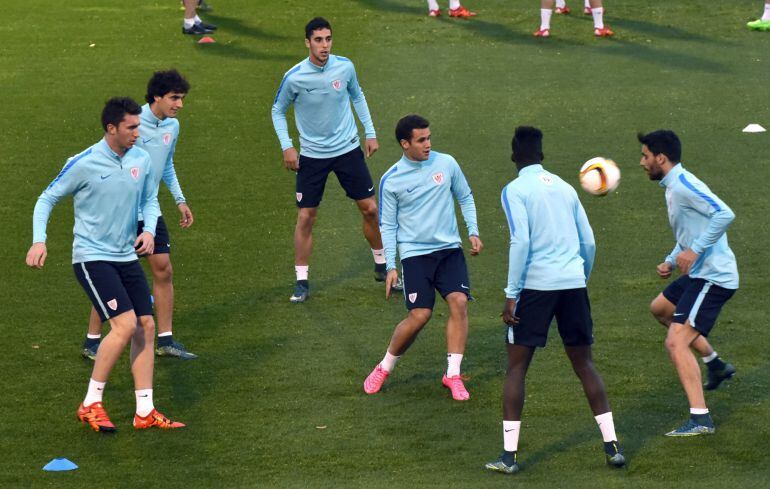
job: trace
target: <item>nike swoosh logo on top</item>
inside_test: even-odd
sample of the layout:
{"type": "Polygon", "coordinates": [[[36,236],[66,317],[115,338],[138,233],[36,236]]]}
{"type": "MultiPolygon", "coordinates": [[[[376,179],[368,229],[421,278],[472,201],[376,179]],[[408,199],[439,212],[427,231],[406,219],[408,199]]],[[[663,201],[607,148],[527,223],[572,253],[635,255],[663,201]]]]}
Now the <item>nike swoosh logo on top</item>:
{"type": "Polygon", "coordinates": [[[104,180],[110,177],[112,175],[107,174],[109,175],[104,176],[104,175],[101,176],[101,180],[104,180]]]}
{"type": "Polygon", "coordinates": [[[145,140],[143,137],[142,140],[143,144],[146,144],[147,143],[153,139],[155,138],[150,138],[145,140]]]}
{"type": "Polygon", "coordinates": [[[410,193],[416,189],[418,187],[414,187],[410,189],[407,189],[407,192],[410,193]]]}
{"type": "Polygon", "coordinates": [[[308,92],[306,93],[309,93],[316,90],[316,88],[309,88],[305,90],[308,92]]]}

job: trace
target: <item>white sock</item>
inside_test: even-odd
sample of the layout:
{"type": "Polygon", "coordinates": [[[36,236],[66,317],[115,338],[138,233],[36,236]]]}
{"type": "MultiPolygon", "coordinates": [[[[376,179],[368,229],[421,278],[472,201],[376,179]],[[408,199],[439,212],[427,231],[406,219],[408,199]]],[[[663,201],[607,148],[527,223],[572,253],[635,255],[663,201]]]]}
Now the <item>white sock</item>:
{"type": "Polygon", "coordinates": [[[718,357],[718,355],[716,351],[713,351],[710,355],[702,357],[702,360],[705,365],[718,357]]]}
{"type": "Polygon", "coordinates": [[[375,264],[385,264],[386,262],[385,254],[384,253],[384,249],[371,249],[372,252],[375,264]]]}
{"type": "Polygon", "coordinates": [[[308,280],[309,270],[309,266],[303,266],[295,265],[296,280],[308,280]]]}
{"type": "Polygon", "coordinates": [[[429,10],[439,10],[439,4],[438,6],[437,0],[428,0],[428,4],[429,10]]]}
{"type": "Polygon", "coordinates": [[[460,373],[461,363],[463,358],[463,354],[455,353],[447,353],[447,361],[448,365],[446,373],[447,377],[453,377],[461,374],[460,373]]]}
{"type": "Polygon", "coordinates": [[[99,339],[101,338],[101,334],[88,334],[85,336],[89,339],[99,339]]]}
{"type": "Polygon", "coordinates": [[[154,408],[153,399],[153,389],[144,389],[135,391],[136,399],[136,413],[141,417],[145,417],[151,413],[154,408]]]}
{"type": "Polygon", "coordinates": [[[167,331],[169,332],[158,333],[157,336],[160,337],[172,336],[173,335],[172,331],[167,331]]]}
{"type": "Polygon", "coordinates": [[[102,402],[103,396],[103,392],[106,382],[97,382],[90,378],[87,394],[83,402],[83,406],[89,406],[96,402],[102,402]]]}
{"type": "Polygon", "coordinates": [[[565,0],[556,0],[555,4],[557,8],[563,8],[567,5],[566,4],[565,0]]]}
{"type": "Polygon", "coordinates": [[[200,24],[202,21],[198,15],[196,14],[194,18],[195,25],[196,24],[200,24]]]}
{"type": "Polygon", "coordinates": [[[520,432],[521,421],[507,421],[503,420],[504,438],[504,450],[509,452],[513,452],[517,451],[518,444],[520,432]]]}
{"type": "Polygon", "coordinates": [[[185,18],[184,21],[184,26],[187,30],[188,29],[192,28],[195,24],[195,20],[194,18],[190,18],[190,19],[185,18]]]}
{"type": "Polygon", "coordinates": [[[770,3],[765,3],[764,12],[761,18],[762,21],[770,21],[770,3]]]}
{"type": "Polygon", "coordinates": [[[701,415],[708,414],[709,410],[706,408],[690,408],[690,414],[697,415],[701,415]]]}
{"type": "Polygon", "coordinates": [[[461,5],[460,0],[450,0],[449,3],[449,8],[452,10],[454,10],[460,7],[461,5]]]}
{"type": "Polygon", "coordinates": [[[540,30],[545,30],[550,29],[550,22],[552,13],[552,9],[546,9],[540,8],[541,16],[541,21],[540,30]]]}
{"type": "Polygon", "coordinates": [[[585,0],[584,3],[584,8],[589,8],[589,9],[591,8],[590,4],[590,0],[585,0]]]}
{"type": "Polygon", "coordinates": [[[617,441],[612,414],[612,412],[607,412],[594,417],[597,423],[601,432],[604,442],[617,441]]]}
{"type": "Polygon", "coordinates": [[[592,8],[591,10],[594,22],[595,29],[600,29],[604,28],[603,17],[603,13],[604,9],[601,7],[597,8],[592,8]]]}
{"type": "Polygon", "coordinates": [[[390,372],[394,369],[397,362],[400,358],[400,356],[395,356],[386,351],[385,356],[380,364],[382,368],[388,372],[390,372]]]}

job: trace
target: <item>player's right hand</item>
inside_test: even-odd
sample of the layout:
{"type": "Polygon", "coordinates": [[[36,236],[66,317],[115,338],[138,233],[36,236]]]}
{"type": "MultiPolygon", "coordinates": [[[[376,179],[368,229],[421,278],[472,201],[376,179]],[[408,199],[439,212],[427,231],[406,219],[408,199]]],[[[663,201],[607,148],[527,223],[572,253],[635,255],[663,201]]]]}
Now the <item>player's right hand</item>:
{"type": "Polygon", "coordinates": [[[665,279],[669,278],[672,274],[673,270],[673,266],[668,262],[664,262],[656,266],[656,271],[660,278],[665,279]]]}
{"type": "Polygon", "coordinates": [[[519,318],[515,316],[516,303],[516,299],[507,298],[504,307],[502,314],[502,319],[505,324],[510,326],[514,326],[518,325],[519,318]]]}
{"type": "Polygon", "coordinates": [[[291,147],[283,151],[283,158],[285,167],[289,170],[297,172],[299,168],[298,158],[298,154],[295,148],[291,147]]]}
{"type": "Polygon", "coordinates": [[[386,299],[389,299],[391,292],[392,287],[397,283],[398,277],[398,272],[395,268],[389,271],[388,271],[385,283],[385,291],[386,299]]]}
{"type": "Polygon", "coordinates": [[[37,242],[32,245],[29,250],[26,257],[26,264],[33,268],[40,269],[43,267],[45,260],[47,256],[47,248],[45,243],[41,242],[37,242]]]}

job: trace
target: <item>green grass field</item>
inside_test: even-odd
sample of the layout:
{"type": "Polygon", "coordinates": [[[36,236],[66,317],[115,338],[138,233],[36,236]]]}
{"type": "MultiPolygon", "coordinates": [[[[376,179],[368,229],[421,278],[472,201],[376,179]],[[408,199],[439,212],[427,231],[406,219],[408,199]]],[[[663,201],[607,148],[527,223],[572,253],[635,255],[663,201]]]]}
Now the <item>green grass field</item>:
{"type": "MultiPolygon", "coordinates": [[[[4,0],[0,28],[0,191],[0,311],[2,391],[0,398],[0,487],[527,487],[531,488],[762,487],[770,475],[765,457],[770,439],[770,334],[767,327],[769,135],[740,133],[752,121],[770,128],[770,33],[749,32],[744,24],[761,13],[761,0],[651,2],[640,0],[607,0],[607,23],[617,32],[614,39],[593,39],[590,19],[579,12],[553,19],[551,39],[533,39],[539,18],[535,0],[466,0],[480,15],[471,21],[427,18],[424,0],[212,0],[215,11],[203,18],[220,26],[215,45],[198,45],[180,33],[182,15],[175,1],[4,0]],[[379,396],[365,396],[361,382],[382,355],[393,328],[406,312],[400,300],[385,301],[382,287],[372,281],[371,258],[356,209],[332,178],[319,214],[311,273],[313,299],[300,307],[288,304],[293,278],[294,178],[283,166],[269,111],[283,73],[305,56],[303,25],[316,14],[328,17],[334,27],[334,52],[353,59],[379,134],[381,149],[369,162],[375,180],[401,155],[392,130],[401,115],[417,112],[431,119],[435,150],[455,155],[474,189],[485,252],[468,262],[477,300],[470,308],[471,330],[464,366],[472,401],[456,404],[439,384],[445,358],[443,303],[379,396]],[[190,426],[176,433],[131,431],[134,400],[127,358],[121,359],[107,386],[106,403],[119,434],[103,437],[77,424],[73,415],[84,394],[92,363],[78,357],[90,306],[71,269],[72,201],[59,204],[49,224],[49,256],[43,272],[25,268],[34,201],[69,157],[100,139],[99,113],[107,97],[127,94],[141,100],[151,71],[174,66],[188,76],[193,88],[179,117],[183,129],[176,157],[177,172],[197,221],[190,230],[171,229],[177,298],[174,334],[201,358],[187,363],[164,359],[156,362],[156,405],[190,426]],[[605,468],[599,432],[554,331],[530,370],[520,449],[523,471],[511,479],[483,471],[483,464],[501,451],[500,409],[505,357],[500,313],[506,276],[508,230],[498,201],[501,187],[516,175],[509,158],[511,131],[519,124],[533,124],[545,131],[546,166],[576,185],[579,165],[596,154],[614,158],[624,171],[618,192],[601,199],[580,193],[599,243],[596,266],[589,285],[595,319],[595,359],[607,385],[618,432],[631,465],[624,471],[605,468]],[[663,330],[646,311],[649,301],[665,286],[653,269],[673,246],[662,190],[639,169],[636,132],[671,127],[683,138],[683,162],[733,208],[738,216],[728,235],[741,270],[741,289],[725,309],[711,337],[718,352],[738,367],[736,379],[706,397],[718,428],[716,436],[681,440],[661,436],[687,418],[687,402],[663,346],[663,330]],[[70,474],[40,471],[48,460],[64,455],[81,467],[70,474]]],[[[168,192],[161,188],[161,205],[173,223],[176,210],[168,192]]]]}

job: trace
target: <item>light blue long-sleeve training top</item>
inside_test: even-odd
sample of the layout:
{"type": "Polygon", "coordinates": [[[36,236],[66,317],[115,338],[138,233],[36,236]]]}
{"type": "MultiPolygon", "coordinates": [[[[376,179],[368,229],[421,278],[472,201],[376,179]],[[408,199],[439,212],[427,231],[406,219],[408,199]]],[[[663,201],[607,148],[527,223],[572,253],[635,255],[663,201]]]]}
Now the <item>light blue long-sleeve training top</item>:
{"type": "Polygon", "coordinates": [[[470,236],[479,234],[474,200],[471,189],[456,160],[449,155],[431,151],[428,160],[421,162],[410,161],[405,155],[381,177],[379,188],[380,212],[380,229],[384,246],[388,271],[396,267],[396,252],[402,260],[413,256],[424,255],[440,250],[461,247],[455,210],[454,198],[458,201],[470,236]]]}
{"type": "Polygon", "coordinates": [[[503,188],[501,199],[510,230],[510,239],[508,281],[505,290],[507,298],[518,299],[522,289],[543,290],[563,290],[585,287],[594,262],[595,252],[594,236],[586,214],[573,187],[556,175],[545,170],[540,163],[523,167],[516,178],[503,188]]]}
{"type": "MultiPolygon", "coordinates": [[[[136,144],[150,154],[153,168],[152,175],[154,186],[159,187],[161,179],[166,185],[177,204],[182,203],[186,201],[181,189],[176,173],[173,159],[179,134],[179,123],[177,119],[171,117],[161,120],[154,115],[149,104],[145,104],[140,115],[140,137],[136,144]]],[[[143,219],[140,208],[139,220],[143,219]]]]}
{"type": "Polygon", "coordinates": [[[351,101],[364,128],[366,138],[375,138],[376,134],[366,100],[359,84],[353,64],[349,59],[340,56],[330,55],[326,64],[322,67],[315,65],[307,58],[296,65],[285,74],[277,92],[272,109],[273,124],[283,151],[294,146],[290,137],[285,114],[289,106],[293,103],[296,126],[300,137],[300,153],[305,156],[315,158],[330,158],[344,154],[360,146],[358,132],[350,105],[351,101]]]}
{"type": "Polygon", "coordinates": [[[676,257],[682,250],[691,249],[700,256],[692,266],[688,276],[706,280],[727,289],[737,289],[739,285],[739,278],[735,256],[729,246],[726,231],[736,216],[731,209],[710,190],[708,186],[683,167],[681,163],[675,165],[659,184],[664,187],[669,219],[676,241],[675,247],[665,260],[676,268],[676,257]]]}
{"type": "Polygon", "coordinates": [[[119,262],[132,261],[138,259],[133,246],[136,239],[137,217],[140,207],[144,215],[144,230],[154,235],[158,216],[160,211],[157,196],[158,187],[152,175],[152,164],[149,154],[137,146],[128,150],[122,158],[112,151],[106,141],[102,140],[79,154],[69,159],[59,174],[38,198],[33,215],[33,243],[46,241],[46,227],[52,208],[65,196],[72,195],[74,203],[74,220],[73,263],[77,263],[102,260],[119,262]]]}

